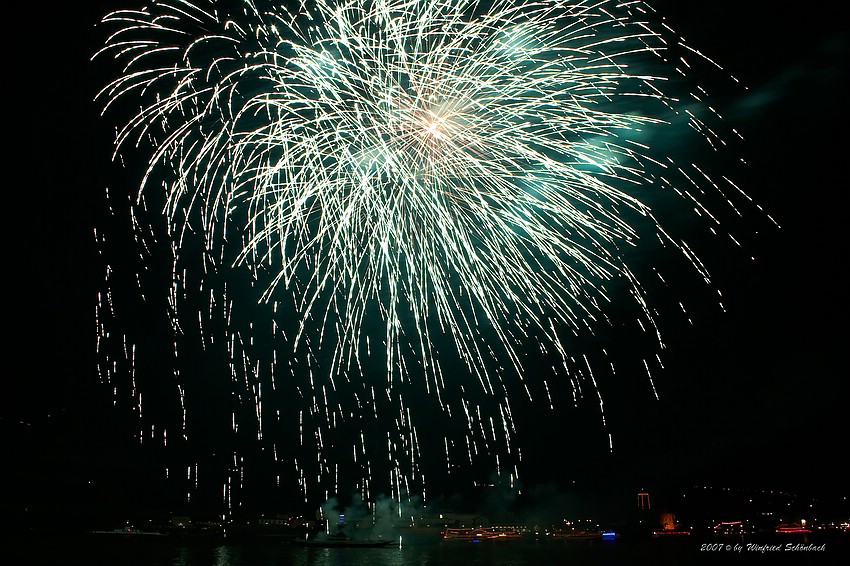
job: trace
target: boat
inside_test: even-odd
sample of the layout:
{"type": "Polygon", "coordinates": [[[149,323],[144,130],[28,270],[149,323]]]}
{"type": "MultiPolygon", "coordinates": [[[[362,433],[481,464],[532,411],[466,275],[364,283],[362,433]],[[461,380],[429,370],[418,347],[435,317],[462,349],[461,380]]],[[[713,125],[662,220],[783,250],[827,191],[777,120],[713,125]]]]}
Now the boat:
{"type": "Polygon", "coordinates": [[[655,530],[651,533],[653,538],[661,538],[683,536],[690,536],[691,532],[688,530],[666,529],[659,530],[655,530]]]}
{"type": "Polygon", "coordinates": [[[369,548],[386,547],[393,543],[393,540],[381,538],[375,539],[354,539],[343,533],[327,534],[326,536],[321,534],[313,538],[297,538],[292,541],[295,545],[315,547],[350,547],[369,548]]]}
{"type": "Polygon", "coordinates": [[[102,535],[133,536],[168,536],[164,533],[156,531],[146,531],[128,526],[128,527],[117,528],[110,530],[98,530],[88,531],[92,534],[102,535]]]}
{"type": "Polygon", "coordinates": [[[464,528],[446,528],[442,533],[443,539],[460,540],[473,540],[481,537],[482,529],[464,528]]]}
{"type": "Polygon", "coordinates": [[[599,531],[591,530],[569,530],[557,529],[548,534],[551,539],[572,540],[585,540],[598,539],[600,535],[599,531]]]}
{"type": "Polygon", "coordinates": [[[812,531],[810,529],[806,528],[804,524],[796,523],[779,524],[775,529],[776,533],[786,534],[791,533],[791,534],[798,533],[809,533],[812,531]]]}
{"type": "Polygon", "coordinates": [[[513,540],[522,538],[522,533],[512,528],[506,527],[488,527],[486,528],[447,528],[442,532],[444,540],[461,540],[474,542],[478,542],[486,540],[513,540]]]}
{"type": "Polygon", "coordinates": [[[715,524],[712,529],[714,535],[720,537],[731,537],[740,538],[754,533],[755,529],[752,525],[743,521],[726,521],[715,524]]]}

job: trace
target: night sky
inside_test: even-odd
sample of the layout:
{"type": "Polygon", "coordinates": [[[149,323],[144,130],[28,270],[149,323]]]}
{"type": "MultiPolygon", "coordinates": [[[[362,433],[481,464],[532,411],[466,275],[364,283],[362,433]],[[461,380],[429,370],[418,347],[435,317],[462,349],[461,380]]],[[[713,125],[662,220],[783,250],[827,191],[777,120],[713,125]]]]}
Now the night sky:
{"type": "MultiPolygon", "coordinates": [[[[746,138],[742,153],[750,164],[739,184],[781,224],[778,230],[761,220],[744,253],[710,256],[710,268],[724,297],[725,313],[712,304],[693,309],[694,325],[673,323],[666,333],[665,370],[654,375],[660,398],[657,402],[643,383],[604,384],[608,427],[603,431],[593,405],[569,411],[550,423],[552,435],[525,438],[526,488],[615,485],[627,491],[649,486],[657,490],[690,485],[721,485],[822,493],[848,492],[848,470],[839,455],[847,450],[847,294],[844,195],[847,189],[848,23],[829,7],[757,1],[740,2],[658,3],[676,30],[750,88],[736,100],[726,100],[726,119],[746,138]],[[613,434],[614,452],[608,453],[607,433],[613,434]]],[[[133,439],[134,428],[96,376],[94,305],[102,275],[92,232],[104,211],[104,187],[116,183],[110,166],[112,122],[99,118],[99,106],[91,101],[105,80],[89,59],[103,39],[93,26],[114,2],[85,2],[46,7],[38,3],[17,3],[5,27],[16,35],[7,47],[5,88],[10,154],[7,149],[6,265],[7,359],[0,413],[5,472],[4,504],[19,514],[37,512],[93,517],[169,507],[172,498],[157,462],[150,460],[133,439]]]]}

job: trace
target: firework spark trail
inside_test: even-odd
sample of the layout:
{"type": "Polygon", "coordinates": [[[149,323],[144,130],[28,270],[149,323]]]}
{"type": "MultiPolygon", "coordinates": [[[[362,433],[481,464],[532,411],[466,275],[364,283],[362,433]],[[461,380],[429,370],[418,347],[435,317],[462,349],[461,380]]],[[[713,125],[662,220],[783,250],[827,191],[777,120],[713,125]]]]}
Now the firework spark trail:
{"type": "MultiPolygon", "coordinates": [[[[692,108],[705,94],[692,94],[686,103],[665,91],[672,64],[659,73],[643,72],[650,60],[662,64],[671,46],[701,57],[661,24],[655,32],[653,10],[643,2],[544,0],[526,4],[507,1],[318,1],[308,6],[243,0],[240,11],[224,14],[215,0],[154,0],[147,9],[114,11],[102,21],[115,29],[98,56],[112,56],[122,66],[118,77],[101,91],[105,111],[129,101],[142,107],[117,131],[116,156],[137,146],[152,147],[136,206],[161,182],[173,256],[172,281],[168,299],[175,335],[183,334],[181,306],[190,285],[206,288],[208,308],[195,314],[202,344],[227,343],[233,379],[254,403],[253,418],[262,441],[264,415],[284,372],[289,371],[308,407],[299,413],[298,436],[304,437],[307,416],[317,422],[316,482],[325,486],[339,472],[323,453],[325,440],[353,410],[368,415],[382,405],[395,407],[397,430],[387,433],[387,449],[396,493],[418,474],[419,432],[403,396],[403,383],[421,377],[422,386],[452,419],[465,414],[469,455],[487,452],[510,469],[514,430],[511,403],[502,375],[518,375],[528,398],[534,394],[523,371],[521,345],[531,337],[560,358],[574,393],[581,394],[582,369],[570,360],[582,358],[595,385],[586,356],[570,351],[569,337],[604,324],[612,286],[626,284],[641,313],[639,323],[663,342],[643,287],[627,261],[627,251],[649,235],[680,252],[708,282],[710,275],[690,247],[663,228],[643,195],[672,188],[702,216],[719,225],[703,200],[705,186],[723,192],[697,165],[681,166],[643,142],[647,131],[683,120],[716,148],[724,143],[692,108]],[[257,328],[241,329],[232,321],[234,291],[215,289],[215,275],[242,265],[265,290],[260,299],[299,321],[288,335],[273,316],[272,331],[283,345],[262,353],[253,343],[257,328]],[[441,366],[438,339],[446,336],[483,393],[498,400],[492,414],[482,414],[482,405],[458,396],[441,366]],[[384,392],[371,379],[341,402],[340,393],[373,355],[385,357],[384,392]],[[186,272],[187,241],[199,232],[204,240],[201,274],[186,272]],[[306,364],[306,379],[281,365],[277,348],[306,364]],[[211,322],[225,318],[224,332],[218,335],[211,322]],[[371,322],[377,314],[383,322],[377,335],[371,322]],[[318,361],[329,350],[331,362],[318,361]],[[260,373],[271,374],[264,387],[260,373]]],[[[381,440],[361,436],[353,456],[381,440]]],[[[450,446],[465,444],[441,438],[448,459],[450,446]]],[[[299,480],[306,493],[307,474],[299,467],[299,480]]],[[[465,396],[475,383],[465,381],[460,390],[465,396]]],[[[548,381],[543,382],[548,403],[552,402],[548,381]]]]}

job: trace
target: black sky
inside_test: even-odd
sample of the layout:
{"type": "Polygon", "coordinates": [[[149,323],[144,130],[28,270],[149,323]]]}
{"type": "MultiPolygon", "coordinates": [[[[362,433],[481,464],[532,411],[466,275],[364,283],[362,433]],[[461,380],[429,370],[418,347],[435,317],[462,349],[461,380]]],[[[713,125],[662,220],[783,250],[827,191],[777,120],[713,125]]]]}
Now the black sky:
{"type": "MultiPolygon", "coordinates": [[[[611,391],[607,414],[616,449],[612,455],[593,418],[578,411],[570,423],[559,423],[572,435],[569,443],[547,442],[526,451],[527,462],[540,464],[527,481],[544,483],[555,476],[584,481],[686,485],[700,483],[822,491],[847,490],[848,469],[839,456],[846,449],[847,379],[847,293],[844,194],[847,190],[847,132],[848,24],[828,7],[757,2],[661,3],[674,28],[749,88],[725,116],[746,137],[745,154],[750,164],[743,186],[782,225],[780,230],[764,230],[749,242],[755,261],[721,260],[712,266],[728,312],[707,307],[691,325],[667,336],[666,371],[657,378],[661,400],[635,399],[630,390],[611,391]],[[553,473],[553,453],[579,454],[562,474],[553,473]]],[[[138,503],[156,496],[157,484],[144,481],[158,473],[154,464],[144,461],[95,373],[94,308],[100,277],[92,230],[103,207],[104,162],[111,150],[110,128],[91,99],[103,83],[89,59],[102,39],[93,26],[113,2],[86,2],[47,7],[36,3],[18,4],[6,28],[15,29],[13,42],[7,46],[6,69],[7,149],[6,266],[8,358],[0,418],[13,506],[53,505],[65,510],[138,503]],[[126,484],[133,484],[132,495],[120,496],[126,484]]]]}

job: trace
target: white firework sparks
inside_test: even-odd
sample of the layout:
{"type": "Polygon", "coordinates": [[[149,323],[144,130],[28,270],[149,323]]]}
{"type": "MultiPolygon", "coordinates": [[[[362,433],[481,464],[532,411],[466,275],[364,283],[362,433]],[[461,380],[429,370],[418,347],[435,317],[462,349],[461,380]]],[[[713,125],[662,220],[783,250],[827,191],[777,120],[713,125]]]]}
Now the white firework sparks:
{"type": "MultiPolygon", "coordinates": [[[[693,108],[703,95],[698,91],[684,103],[666,92],[677,67],[649,74],[673,49],[699,57],[675,38],[645,2],[542,0],[534,2],[441,0],[332,1],[296,4],[244,0],[228,14],[214,0],[154,0],[147,9],[113,11],[103,21],[114,28],[99,56],[113,56],[121,66],[119,76],[100,93],[107,106],[142,105],[117,133],[116,154],[147,143],[152,149],[134,209],[143,210],[146,195],[164,189],[169,241],[173,243],[170,309],[175,336],[182,335],[189,308],[178,306],[190,285],[209,299],[194,315],[202,344],[226,343],[232,380],[253,405],[252,423],[262,441],[270,396],[285,378],[304,400],[298,418],[299,443],[318,445],[312,465],[293,456],[302,487],[338,491],[338,463],[328,455],[339,429],[354,425],[352,446],[343,451],[360,469],[359,488],[368,501],[376,450],[389,462],[390,483],[396,497],[418,482],[421,437],[404,391],[428,392],[445,416],[467,422],[464,438],[440,437],[447,465],[465,451],[471,461],[483,454],[513,479],[520,456],[511,439],[515,426],[504,375],[524,376],[522,351],[532,339],[561,359],[562,376],[580,391],[579,375],[596,385],[586,358],[571,349],[570,337],[605,322],[612,287],[626,284],[640,309],[642,326],[662,345],[652,309],[624,251],[652,239],[681,252],[704,279],[709,274],[687,245],[667,234],[647,201],[671,188],[711,224],[720,225],[698,195],[726,190],[694,165],[681,167],[645,142],[653,129],[684,121],[715,147],[724,143],[693,108]],[[273,344],[263,351],[253,344],[256,319],[241,327],[234,321],[234,292],[214,283],[216,274],[242,265],[262,287],[261,303],[271,304],[273,344]],[[445,337],[473,379],[452,383],[437,345],[445,337]],[[378,438],[357,421],[390,408],[397,413],[378,438]],[[204,240],[199,274],[186,269],[195,233],[204,240]],[[363,367],[376,356],[385,370],[380,380],[363,367]]],[[[184,383],[174,370],[185,425],[184,383]]]]}

